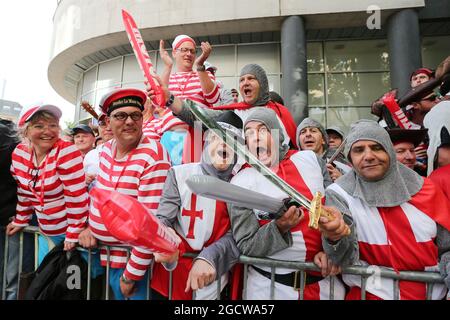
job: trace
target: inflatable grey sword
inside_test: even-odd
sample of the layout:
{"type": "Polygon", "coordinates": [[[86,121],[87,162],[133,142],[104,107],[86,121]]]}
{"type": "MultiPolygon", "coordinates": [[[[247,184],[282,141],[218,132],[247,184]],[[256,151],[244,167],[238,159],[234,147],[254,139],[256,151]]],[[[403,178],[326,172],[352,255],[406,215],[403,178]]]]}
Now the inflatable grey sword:
{"type": "Polygon", "coordinates": [[[221,180],[213,176],[201,175],[193,175],[186,180],[186,184],[192,192],[200,196],[207,198],[219,200],[227,203],[231,203],[240,207],[261,210],[270,213],[275,213],[276,216],[282,214],[289,204],[289,199],[281,200],[247,189],[235,185],[221,180]]]}
{"type": "MultiPolygon", "coordinates": [[[[309,227],[317,229],[320,216],[326,217],[330,222],[336,218],[331,213],[323,209],[321,201],[323,197],[320,191],[316,193],[311,201],[297,191],[274,173],[266,166],[259,161],[254,155],[249,152],[245,145],[241,144],[233,135],[225,130],[200,107],[195,104],[190,104],[190,109],[196,118],[200,121],[209,129],[210,129],[230,147],[235,153],[244,158],[246,162],[258,171],[265,177],[288,195],[291,199],[291,205],[302,206],[308,209],[310,216],[309,227]]],[[[350,228],[347,228],[347,235],[350,232],[350,228]]]]}

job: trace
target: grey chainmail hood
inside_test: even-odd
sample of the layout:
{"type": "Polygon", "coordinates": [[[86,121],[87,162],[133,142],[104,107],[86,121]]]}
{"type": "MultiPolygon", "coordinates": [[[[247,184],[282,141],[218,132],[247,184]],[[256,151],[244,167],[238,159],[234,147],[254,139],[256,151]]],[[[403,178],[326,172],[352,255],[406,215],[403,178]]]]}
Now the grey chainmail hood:
{"type": "Polygon", "coordinates": [[[324,127],[317,121],[311,118],[305,118],[298,126],[296,131],[296,135],[297,145],[301,150],[300,140],[299,136],[302,129],[310,127],[317,128],[318,128],[322,134],[323,138],[325,142],[324,150],[324,154],[327,151],[328,147],[328,135],[326,132],[324,127]]]}
{"type": "Polygon", "coordinates": [[[441,132],[443,127],[447,128],[450,132],[450,101],[442,101],[436,105],[425,115],[424,122],[424,127],[428,128],[429,144],[427,151],[428,160],[427,175],[430,175],[435,168],[434,165],[435,160],[438,149],[442,143],[441,138],[441,132]]]}
{"type": "MultiPolygon", "coordinates": [[[[209,136],[215,134],[209,130],[206,141],[204,145],[201,157],[200,164],[203,171],[207,174],[218,178],[224,181],[229,182],[234,174],[239,170],[243,163],[236,153],[234,154],[232,163],[228,166],[226,170],[222,171],[216,169],[212,163],[212,160],[209,153],[209,136]]],[[[232,135],[241,143],[243,143],[242,132],[242,120],[232,111],[227,111],[223,113],[216,119],[221,127],[226,130],[232,135]]]]}
{"type": "Polygon", "coordinates": [[[349,155],[352,145],[356,142],[362,140],[368,140],[376,142],[380,144],[388,154],[390,161],[389,168],[383,178],[377,181],[367,181],[356,173],[354,169],[338,179],[336,183],[352,196],[360,199],[365,202],[370,206],[377,207],[394,207],[406,202],[421,189],[424,182],[423,178],[413,171],[397,161],[394,148],[388,133],[374,121],[368,120],[361,120],[352,124],[350,131],[348,135],[344,153],[351,162],[349,155]]]}
{"type": "Polygon", "coordinates": [[[256,64],[247,64],[241,69],[240,76],[242,76],[246,74],[250,74],[254,75],[259,83],[260,87],[259,95],[257,101],[252,105],[257,106],[266,106],[269,100],[269,90],[268,79],[265,71],[260,65],[256,64]]]}
{"type": "Polygon", "coordinates": [[[278,144],[279,148],[278,152],[280,153],[278,158],[279,162],[283,159],[287,153],[289,149],[289,144],[283,144],[285,139],[283,131],[275,112],[271,109],[263,107],[255,107],[251,109],[251,110],[248,116],[245,121],[244,126],[244,131],[247,124],[251,121],[255,121],[263,123],[271,132],[273,138],[274,136],[273,130],[278,130],[278,141],[273,141],[278,144]]]}

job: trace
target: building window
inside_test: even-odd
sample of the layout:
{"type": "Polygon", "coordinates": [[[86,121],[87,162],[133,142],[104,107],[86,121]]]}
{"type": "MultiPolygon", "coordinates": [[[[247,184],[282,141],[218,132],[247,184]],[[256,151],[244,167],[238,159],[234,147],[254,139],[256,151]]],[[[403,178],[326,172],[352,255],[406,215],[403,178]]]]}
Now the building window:
{"type": "Polygon", "coordinates": [[[422,40],[422,66],[430,68],[435,70],[440,63],[449,55],[450,49],[450,36],[442,36],[438,37],[424,37],[422,40]]]}
{"type": "MultiPolygon", "coordinates": [[[[308,85],[309,89],[309,114],[326,126],[338,125],[345,129],[354,121],[363,118],[376,119],[370,112],[370,106],[373,100],[380,96],[390,88],[389,67],[389,59],[386,40],[354,40],[352,41],[340,41],[308,42],[307,47],[308,85]]],[[[269,89],[284,95],[281,89],[281,70],[280,43],[262,43],[223,45],[214,46],[213,52],[208,61],[218,68],[216,78],[222,82],[225,88],[239,88],[239,73],[243,66],[249,63],[258,63],[266,70],[269,82],[269,89]]],[[[87,71],[80,86],[82,88],[80,100],[86,100],[98,108],[98,104],[105,93],[116,87],[133,87],[144,89],[144,78],[133,54],[100,63],[87,71]]],[[[157,51],[150,51],[149,53],[157,73],[161,74],[164,66],[157,51]]],[[[86,119],[89,115],[80,110],[78,119],[86,119]]]]}
{"type": "Polygon", "coordinates": [[[309,95],[309,116],[321,122],[325,126],[336,125],[348,130],[350,123],[362,118],[376,119],[370,112],[370,104],[390,88],[389,65],[389,58],[386,40],[358,40],[356,41],[341,41],[311,42],[307,44],[308,85],[309,95]]]}

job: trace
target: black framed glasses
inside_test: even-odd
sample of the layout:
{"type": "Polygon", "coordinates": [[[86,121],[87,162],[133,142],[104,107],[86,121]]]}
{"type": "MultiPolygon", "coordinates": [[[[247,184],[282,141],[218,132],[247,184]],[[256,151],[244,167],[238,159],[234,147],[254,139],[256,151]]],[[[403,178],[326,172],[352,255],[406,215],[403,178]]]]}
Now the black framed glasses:
{"type": "Polygon", "coordinates": [[[134,112],[129,114],[125,112],[119,112],[111,116],[114,118],[119,121],[125,122],[128,118],[129,117],[134,121],[138,121],[142,119],[143,117],[143,116],[142,112],[134,112]]]}

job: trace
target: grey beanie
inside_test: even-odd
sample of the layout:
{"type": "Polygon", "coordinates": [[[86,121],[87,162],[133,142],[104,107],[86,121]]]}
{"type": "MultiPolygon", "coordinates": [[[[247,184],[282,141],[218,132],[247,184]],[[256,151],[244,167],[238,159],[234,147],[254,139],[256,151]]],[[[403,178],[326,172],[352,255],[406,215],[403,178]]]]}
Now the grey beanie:
{"type": "Polygon", "coordinates": [[[252,121],[262,122],[269,130],[278,130],[278,134],[279,156],[280,162],[284,157],[289,149],[289,145],[283,143],[285,139],[284,135],[283,130],[280,124],[277,116],[274,110],[268,108],[262,107],[255,107],[251,108],[247,118],[246,119],[244,125],[244,131],[247,124],[252,121]]]}
{"type": "Polygon", "coordinates": [[[340,127],[336,126],[331,126],[326,129],[327,135],[329,132],[333,132],[333,131],[340,135],[343,140],[345,136],[345,133],[344,132],[340,127]]]}
{"type": "Polygon", "coordinates": [[[252,105],[257,106],[266,106],[269,100],[269,90],[268,79],[265,71],[260,65],[256,64],[246,64],[241,70],[240,77],[247,74],[251,74],[255,76],[260,86],[259,96],[256,102],[252,105]]]}
{"type": "Polygon", "coordinates": [[[325,130],[323,126],[317,121],[311,118],[305,118],[299,125],[297,128],[296,135],[297,144],[300,149],[300,141],[299,136],[302,129],[310,127],[317,128],[318,128],[322,134],[325,144],[324,150],[328,149],[328,135],[325,130]]]}

